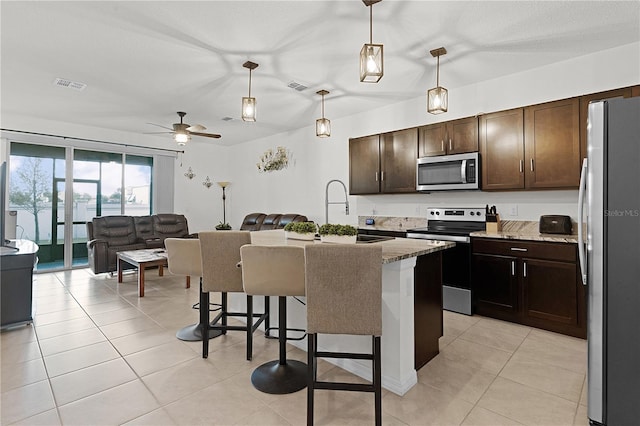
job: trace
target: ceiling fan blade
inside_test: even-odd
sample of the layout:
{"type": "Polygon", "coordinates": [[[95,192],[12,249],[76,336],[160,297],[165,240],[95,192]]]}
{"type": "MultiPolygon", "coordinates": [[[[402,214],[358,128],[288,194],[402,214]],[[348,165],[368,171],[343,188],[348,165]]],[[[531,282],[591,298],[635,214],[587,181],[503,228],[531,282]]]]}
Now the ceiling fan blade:
{"type": "Polygon", "coordinates": [[[153,123],[148,123],[146,124],[152,125],[163,128],[168,130],[172,130],[174,129],[165,126],[153,123]]]}
{"type": "Polygon", "coordinates": [[[197,132],[190,132],[191,135],[213,138],[220,138],[221,136],[222,135],[216,134],[205,133],[197,132]]]}
{"type": "Polygon", "coordinates": [[[201,132],[207,129],[203,126],[199,124],[196,124],[191,126],[186,129],[187,130],[191,132],[201,132]]]}
{"type": "Polygon", "coordinates": [[[167,131],[169,132],[145,132],[142,134],[172,134],[175,132],[171,131],[167,131]]]}

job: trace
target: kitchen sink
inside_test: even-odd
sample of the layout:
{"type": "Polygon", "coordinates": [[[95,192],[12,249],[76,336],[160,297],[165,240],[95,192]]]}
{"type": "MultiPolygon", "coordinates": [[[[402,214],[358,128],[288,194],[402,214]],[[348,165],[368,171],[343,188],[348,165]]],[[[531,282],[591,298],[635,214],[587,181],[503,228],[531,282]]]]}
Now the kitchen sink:
{"type": "Polygon", "coordinates": [[[357,236],[356,243],[373,243],[390,240],[394,239],[394,237],[386,236],[374,235],[362,234],[358,234],[357,236]]]}

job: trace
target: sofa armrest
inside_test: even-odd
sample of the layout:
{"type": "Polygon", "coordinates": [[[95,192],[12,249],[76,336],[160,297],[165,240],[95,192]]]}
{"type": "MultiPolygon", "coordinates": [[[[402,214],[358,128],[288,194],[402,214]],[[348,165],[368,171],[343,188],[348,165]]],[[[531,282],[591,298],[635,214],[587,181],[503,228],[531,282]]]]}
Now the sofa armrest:
{"type": "Polygon", "coordinates": [[[109,272],[108,249],[108,245],[107,241],[99,239],[89,240],[86,244],[87,248],[89,265],[94,274],[97,274],[105,272],[109,272]]]}
{"type": "Polygon", "coordinates": [[[108,248],[108,244],[106,240],[98,239],[95,239],[87,241],[86,245],[88,250],[94,250],[98,249],[99,250],[101,248],[105,250],[108,248]]]}

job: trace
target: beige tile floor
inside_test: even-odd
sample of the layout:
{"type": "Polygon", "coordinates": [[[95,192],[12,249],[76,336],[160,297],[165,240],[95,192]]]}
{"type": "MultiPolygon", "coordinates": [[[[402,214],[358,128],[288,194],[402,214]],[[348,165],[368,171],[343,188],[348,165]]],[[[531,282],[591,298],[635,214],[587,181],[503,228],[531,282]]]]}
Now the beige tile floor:
{"type": "MultiPolygon", "coordinates": [[[[244,334],[237,332],[212,340],[209,359],[200,357],[201,344],[176,340],[175,331],[198,320],[198,313],[190,307],[198,298],[198,285],[185,290],[183,277],[157,277],[152,270],[147,276],[145,298],[138,298],[134,275],[127,275],[122,285],[106,275],[93,276],[88,269],[35,275],[34,292],[36,315],[33,326],[23,326],[1,333],[1,425],[302,425],[306,423],[306,391],[277,396],[257,392],[250,383],[251,370],[263,362],[277,358],[277,342],[256,335],[253,361],[244,360],[244,334]]],[[[440,343],[441,353],[417,373],[419,383],[402,397],[386,391],[383,395],[383,424],[391,425],[587,425],[585,376],[586,368],[586,341],[478,316],[471,317],[445,312],[445,332],[440,343]]],[[[316,401],[316,425],[373,424],[372,394],[318,391],[316,401]]],[[[327,380],[359,380],[343,370],[322,362],[318,373],[327,380]]],[[[291,345],[288,357],[305,360],[305,353],[291,345]]]]}

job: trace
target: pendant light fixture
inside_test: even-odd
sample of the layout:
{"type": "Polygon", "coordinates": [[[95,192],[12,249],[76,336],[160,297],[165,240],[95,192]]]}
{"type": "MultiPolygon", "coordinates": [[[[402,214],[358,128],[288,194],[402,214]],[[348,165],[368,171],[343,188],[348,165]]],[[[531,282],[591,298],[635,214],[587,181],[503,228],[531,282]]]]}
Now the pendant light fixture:
{"type": "Polygon", "coordinates": [[[373,44],[372,39],[372,5],[383,0],[362,0],[365,5],[370,8],[370,39],[368,44],[364,44],[360,53],[360,82],[377,83],[383,76],[383,44],[373,44]]]}
{"type": "Polygon", "coordinates": [[[321,109],[322,113],[322,118],[316,120],[316,136],[323,138],[330,137],[331,133],[331,127],[330,120],[325,118],[324,113],[324,96],[331,92],[325,90],[321,90],[316,92],[318,94],[322,96],[322,105],[321,109]]]}
{"type": "Polygon", "coordinates": [[[427,113],[436,114],[447,112],[448,108],[448,92],[446,88],[440,86],[439,81],[439,57],[447,53],[446,48],[442,47],[429,51],[433,57],[437,57],[437,83],[436,87],[428,90],[427,95],[427,113]]]}
{"type": "Polygon", "coordinates": [[[242,97],[242,120],[247,121],[256,122],[256,99],[251,96],[251,84],[252,70],[258,67],[258,64],[250,61],[248,61],[243,64],[243,67],[249,69],[249,93],[248,97],[242,97]]]}

